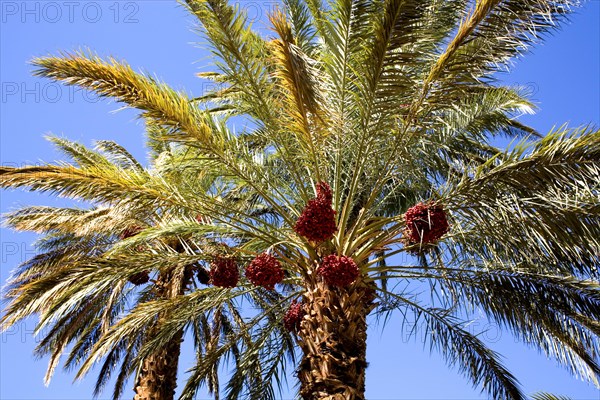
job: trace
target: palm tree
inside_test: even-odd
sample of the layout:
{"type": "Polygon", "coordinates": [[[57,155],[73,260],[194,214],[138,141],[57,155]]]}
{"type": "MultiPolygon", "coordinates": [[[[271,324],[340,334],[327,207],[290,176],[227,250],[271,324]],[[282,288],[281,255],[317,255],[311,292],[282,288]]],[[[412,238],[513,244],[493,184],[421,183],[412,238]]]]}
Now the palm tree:
{"type": "MultiPolygon", "coordinates": [[[[199,358],[222,335],[227,335],[234,323],[231,318],[240,318],[230,302],[219,303],[208,313],[191,315],[184,326],[168,333],[160,345],[156,345],[154,332],[165,324],[170,316],[160,311],[153,313],[131,334],[112,335],[113,331],[140,309],[146,310],[154,303],[167,302],[209,283],[209,273],[204,267],[217,245],[208,218],[194,214],[194,210],[174,206],[160,207],[158,203],[174,194],[170,187],[187,174],[173,169],[177,163],[178,151],[154,144],[153,169],[146,169],[123,148],[112,141],[99,141],[95,152],[69,140],[51,137],[51,141],[75,163],[18,168],[2,167],[0,182],[4,187],[26,187],[39,192],[51,192],[75,199],[83,199],[93,204],[89,209],[62,207],[27,207],[6,215],[6,223],[14,229],[34,231],[45,235],[38,243],[40,254],[27,261],[17,269],[9,283],[6,296],[11,301],[1,322],[4,330],[32,314],[40,317],[37,332],[49,328],[36,350],[37,356],[50,355],[46,379],[48,383],[68,345],[74,345],[65,363],[65,369],[80,366],[79,378],[88,372],[92,362],[104,357],[93,395],[99,395],[116,368],[118,372],[112,398],[121,398],[127,378],[135,376],[134,399],[172,399],[175,393],[180,347],[185,331],[191,331],[199,358]],[[167,226],[175,219],[186,222],[196,230],[191,234],[181,235],[167,226]],[[156,208],[140,208],[137,203],[142,200],[155,202],[156,208]]],[[[195,191],[212,187],[211,177],[187,178],[187,188],[195,191]]],[[[201,378],[213,393],[218,386],[217,364],[213,364],[210,373],[201,378]]],[[[207,292],[223,290],[215,287],[207,292]]]]}
{"type": "MultiPolygon", "coordinates": [[[[172,195],[160,200],[163,207],[186,208],[212,217],[240,260],[245,263],[246,277],[237,287],[210,297],[205,289],[184,294],[171,301],[157,301],[135,311],[110,334],[135,334],[159,312],[166,320],[157,326],[151,346],[160,346],[194,314],[214,311],[217,301],[232,301],[241,296],[252,296],[259,309],[198,361],[181,398],[192,398],[196,386],[232,346],[242,343],[228,397],[241,393],[242,377],[252,373],[247,393],[250,398],[269,398],[274,394],[264,383],[279,379],[289,342],[295,339],[302,355],[297,371],[302,399],[364,399],[365,383],[367,315],[418,319],[425,324],[431,345],[493,398],[524,399],[516,378],[502,364],[497,354],[464,326],[478,312],[565,365],[573,373],[598,384],[600,293],[598,288],[600,243],[600,131],[591,127],[558,129],[542,136],[516,119],[533,108],[520,88],[499,86],[495,75],[563,20],[573,5],[571,1],[518,0],[446,1],[424,0],[347,1],[285,0],[284,9],[269,16],[276,37],[264,37],[250,28],[243,13],[223,0],[186,0],[218,60],[216,72],[201,74],[223,85],[219,90],[194,99],[132,69],[124,62],[83,53],[36,59],[37,74],[66,84],[77,85],[134,106],[159,133],[151,135],[151,143],[175,145],[186,150],[176,166],[191,176],[207,171],[220,177],[217,194],[179,189],[173,184],[172,195]],[[493,145],[499,135],[519,141],[506,152],[493,145]],[[234,134],[231,125],[242,120],[245,127],[234,134]]],[[[168,228],[184,236],[194,231],[187,222],[173,218],[168,228]]],[[[156,198],[136,197],[138,207],[156,209],[156,198]]],[[[216,259],[228,259],[225,249],[216,259]]]]}

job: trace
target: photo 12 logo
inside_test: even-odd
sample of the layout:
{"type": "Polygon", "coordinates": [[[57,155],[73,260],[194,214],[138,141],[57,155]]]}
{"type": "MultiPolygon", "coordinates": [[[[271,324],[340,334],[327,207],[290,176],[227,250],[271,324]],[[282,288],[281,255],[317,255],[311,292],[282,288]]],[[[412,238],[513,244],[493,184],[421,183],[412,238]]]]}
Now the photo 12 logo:
{"type": "Polygon", "coordinates": [[[40,343],[43,337],[50,333],[50,329],[47,327],[43,328],[38,331],[37,327],[34,321],[28,320],[23,320],[9,327],[9,328],[0,332],[0,340],[1,344],[6,344],[27,343],[31,342],[36,343],[40,343]]]}
{"type": "Polygon", "coordinates": [[[122,2],[98,1],[65,1],[61,2],[49,1],[0,1],[1,20],[3,24],[14,23],[74,23],[78,22],[95,23],[102,21],[108,21],[127,24],[138,23],[139,3],[131,1],[122,2]]]}
{"type": "MultiPolygon", "coordinates": [[[[484,319],[470,321],[459,328],[466,334],[476,336],[485,343],[490,344],[499,342],[502,338],[502,331],[501,327],[498,323],[484,319]]],[[[433,340],[431,327],[427,322],[421,321],[412,321],[406,320],[403,325],[400,338],[403,343],[415,342],[428,343],[433,340]]],[[[516,337],[515,342],[519,341],[516,337]]]]}
{"type": "Polygon", "coordinates": [[[231,4],[243,14],[249,23],[254,23],[259,21],[268,22],[268,15],[272,14],[282,5],[276,1],[262,1],[240,0],[238,1],[231,1],[231,4]]]}
{"type": "Polygon", "coordinates": [[[55,82],[48,82],[44,83],[36,82],[2,82],[0,85],[0,100],[2,104],[11,103],[55,103],[64,102],[73,103],[81,101],[91,103],[95,103],[100,100],[100,96],[94,92],[71,86],[64,86],[55,82]]]}
{"type": "Polygon", "coordinates": [[[3,267],[8,266],[14,267],[37,255],[36,249],[32,247],[26,242],[2,241],[0,244],[1,252],[1,262],[3,267]]]}

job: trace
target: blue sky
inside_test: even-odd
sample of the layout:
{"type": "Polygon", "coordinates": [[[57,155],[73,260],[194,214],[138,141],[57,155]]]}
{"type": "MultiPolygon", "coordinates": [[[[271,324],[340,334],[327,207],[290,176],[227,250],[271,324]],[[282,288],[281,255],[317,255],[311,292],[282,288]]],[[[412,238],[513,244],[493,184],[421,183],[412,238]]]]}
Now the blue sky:
{"type": "MultiPolygon", "coordinates": [[[[0,162],[4,165],[20,165],[61,159],[42,136],[51,132],[89,145],[96,139],[113,139],[124,145],[137,157],[144,160],[143,127],[131,110],[116,112],[119,105],[82,92],[32,77],[28,59],[64,50],[90,48],[102,55],[110,55],[126,60],[135,68],[151,72],[174,87],[198,95],[207,89],[194,74],[200,70],[207,70],[212,60],[202,46],[202,39],[193,32],[193,19],[175,1],[159,0],[131,1],[0,1],[0,108],[0,162]]],[[[600,125],[600,0],[588,2],[564,27],[526,57],[517,61],[511,74],[498,76],[505,82],[529,87],[539,108],[536,115],[523,117],[523,121],[543,132],[567,122],[572,126],[590,123],[600,125]]],[[[449,369],[437,354],[431,354],[419,335],[410,341],[401,335],[399,320],[391,320],[384,332],[373,326],[369,334],[368,350],[367,395],[369,399],[481,399],[485,398],[453,369],[449,369]]],[[[90,399],[94,377],[72,384],[73,374],[59,371],[47,389],[42,382],[47,360],[35,360],[32,354],[37,339],[33,336],[34,320],[28,320],[0,336],[0,399],[90,399]]],[[[600,392],[591,385],[570,376],[568,372],[515,340],[509,335],[482,319],[473,325],[474,330],[486,330],[483,339],[505,356],[505,362],[520,380],[527,393],[543,390],[570,396],[574,399],[600,400],[600,392]]],[[[1,228],[1,253],[0,282],[5,281],[11,269],[35,253],[31,245],[35,238],[32,234],[17,234],[1,228]]],[[[24,204],[64,204],[63,200],[15,191],[1,193],[0,212],[4,213],[24,204]]],[[[240,5],[257,21],[276,5],[276,1],[241,1],[240,5]]],[[[193,362],[188,340],[182,358],[183,370],[193,362]]]]}

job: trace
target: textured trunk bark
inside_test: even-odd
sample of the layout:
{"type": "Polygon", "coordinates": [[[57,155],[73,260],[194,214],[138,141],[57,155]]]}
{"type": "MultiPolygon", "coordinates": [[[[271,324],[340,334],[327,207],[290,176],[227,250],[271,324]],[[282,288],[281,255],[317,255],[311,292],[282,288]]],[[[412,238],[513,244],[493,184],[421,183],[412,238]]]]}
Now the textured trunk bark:
{"type": "Polygon", "coordinates": [[[307,290],[305,305],[308,317],[302,321],[299,335],[303,358],[298,371],[298,375],[301,385],[300,394],[304,400],[365,400],[365,382],[367,326],[366,317],[373,308],[372,290],[360,283],[355,283],[347,289],[332,288],[321,282],[316,282],[307,290]]]}
{"type": "MultiPolygon", "coordinates": [[[[138,374],[134,390],[135,394],[133,400],[173,400],[177,383],[177,375],[181,344],[183,340],[183,331],[179,331],[164,347],[159,349],[154,353],[144,359],[142,366],[138,374]]],[[[186,287],[192,279],[193,272],[191,270],[186,272],[183,277],[178,279],[174,276],[172,271],[160,274],[155,283],[156,298],[171,298],[184,293],[186,287]]],[[[166,316],[162,315],[158,319],[155,326],[159,326],[162,319],[166,316]]],[[[149,334],[152,335],[152,328],[149,334]]]]}
{"type": "Polygon", "coordinates": [[[175,392],[179,357],[180,353],[180,346],[183,334],[179,333],[164,347],[144,360],[134,389],[135,393],[134,400],[173,400],[175,392]]]}

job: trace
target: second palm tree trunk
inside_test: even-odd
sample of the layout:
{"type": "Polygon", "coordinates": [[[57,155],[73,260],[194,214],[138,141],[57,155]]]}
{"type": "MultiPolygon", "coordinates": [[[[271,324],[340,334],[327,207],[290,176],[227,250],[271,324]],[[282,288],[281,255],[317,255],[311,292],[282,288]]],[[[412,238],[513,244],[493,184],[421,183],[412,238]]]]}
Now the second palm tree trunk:
{"type": "Polygon", "coordinates": [[[182,332],[179,332],[167,345],[144,359],[134,390],[135,392],[134,400],[173,400],[177,381],[177,374],[180,351],[180,346],[182,339],[182,332]]]}
{"type": "MultiPolygon", "coordinates": [[[[173,400],[177,381],[178,364],[183,338],[183,331],[178,331],[164,347],[158,349],[152,354],[145,358],[139,371],[134,389],[135,395],[133,400],[173,400]]],[[[155,283],[154,289],[157,298],[167,299],[183,294],[192,277],[193,273],[189,265],[182,277],[175,274],[173,270],[160,273],[155,283]]],[[[167,316],[161,315],[156,322],[155,328],[159,327],[167,316]]],[[[182,248],[174,246],[175,250],[181,252],[182,248]]],[[[149,335],[153,335],[151,329],[149,335]]]]}

